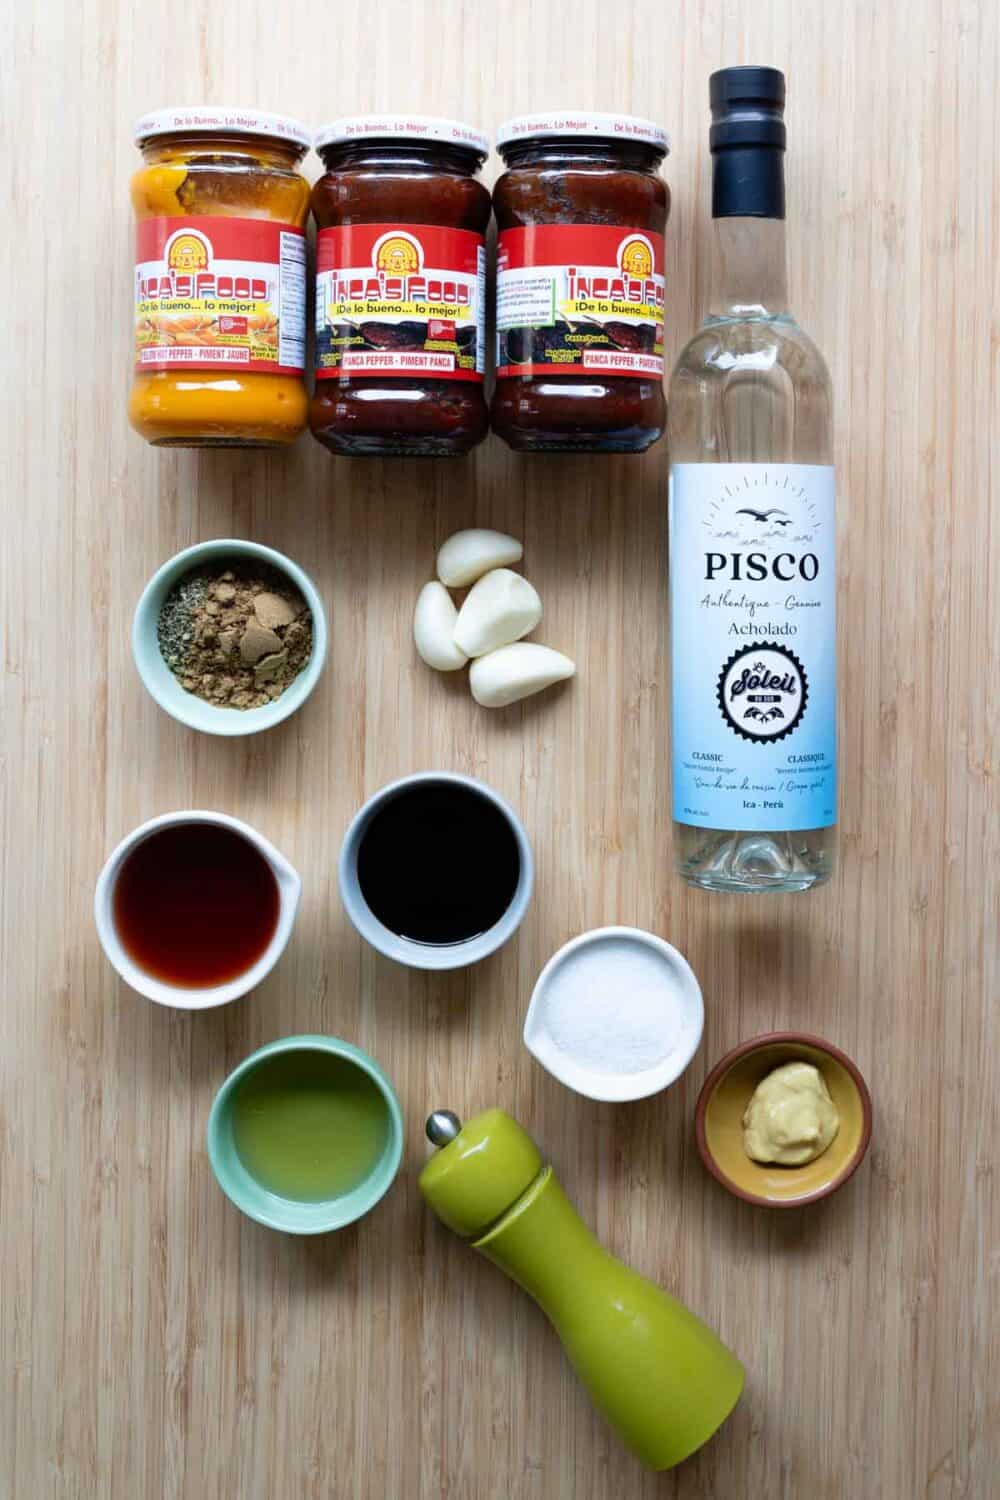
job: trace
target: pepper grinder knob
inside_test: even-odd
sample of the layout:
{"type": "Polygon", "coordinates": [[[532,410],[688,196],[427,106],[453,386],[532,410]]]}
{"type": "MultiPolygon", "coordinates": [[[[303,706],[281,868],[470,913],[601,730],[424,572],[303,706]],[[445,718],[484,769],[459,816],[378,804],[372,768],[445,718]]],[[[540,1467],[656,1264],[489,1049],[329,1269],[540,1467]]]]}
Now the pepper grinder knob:
{"type": "Polygon", "coordinates": [[[428,1116],[425,1127],[427,1137],[436,1148],[444,1147],[457,1137],[461,1129],[461,1120],[453,1111],[446,1109],[440,1109],[434,1111],[428,1116]]]}

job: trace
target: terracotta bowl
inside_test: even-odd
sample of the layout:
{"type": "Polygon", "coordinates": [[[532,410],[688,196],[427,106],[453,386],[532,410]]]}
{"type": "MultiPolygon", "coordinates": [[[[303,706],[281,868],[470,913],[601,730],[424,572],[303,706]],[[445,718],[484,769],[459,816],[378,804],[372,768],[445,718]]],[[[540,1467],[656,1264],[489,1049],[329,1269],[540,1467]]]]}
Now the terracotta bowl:
{"type": "Polygon", "coordinates": [[[696,1135],[699,1152],[707,1169],[728,1191],[747,1202],[773,1208],[799,1207],[832,1195],[853,1175],[867,1152],[872,1130],[872,1108],[869,1090],[857,1066],[841,1050],[815,1036],[796,1032],[776,1032],[748,1040],[725,1054],[704,1082],[696,1108],[696,1135]],[[745,1154],[742,1137],[742,1116],[758,1083],[777,1066],[793,1061],[806,1061],[816,1066],[824,1077],[840,1116],[839,1132],[827,1150],[814,1161],[803,1166],[789,1167],[757,1163],[745,1154]]]}

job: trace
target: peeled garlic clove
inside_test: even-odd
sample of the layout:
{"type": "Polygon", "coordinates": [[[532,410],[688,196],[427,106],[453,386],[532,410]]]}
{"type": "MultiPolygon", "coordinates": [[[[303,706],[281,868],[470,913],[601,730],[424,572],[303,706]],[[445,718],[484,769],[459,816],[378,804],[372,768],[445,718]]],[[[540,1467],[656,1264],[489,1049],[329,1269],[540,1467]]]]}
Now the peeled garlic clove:
{"type": "Polygon", "coordinates": [[[560,652],[539,644],[519,642],[501,648],[475,660],[470,669],[470,686],[474,699],[484,707],[502,707],[534,694],[557,682],[575,676],[575,663],[560,652]]]}
{"type": "Polygon", "coordinates": [[[454,631],[458,615],[452,599],[441,583],[432,580],[424,586],[420,593],[415,607],[413,628],[415,645],[420,656],[425,663],[436,670],[445,672],[459,669],[466,665],[467,657],[454,642],[454,631]]]}
{"type": "Polygon", "coordinates": [[[440,548],[437,559],[437,574],[442,583],[452,588],[465,587],[493,569],[506,566],[520,560],[523,554],[522,544],[512,537],[489,529],[467,529],[453,534],[440,548]]]}
{"type": "Polygon", "coordinates": [[[454,641],[468,657],[477,657],[513,642],[533,630],[542,618],[542,606],[537,591],[524,577],[507,569],[499,568],[487,573],[472,586],[459,612],[454,631],[454,641]]]}

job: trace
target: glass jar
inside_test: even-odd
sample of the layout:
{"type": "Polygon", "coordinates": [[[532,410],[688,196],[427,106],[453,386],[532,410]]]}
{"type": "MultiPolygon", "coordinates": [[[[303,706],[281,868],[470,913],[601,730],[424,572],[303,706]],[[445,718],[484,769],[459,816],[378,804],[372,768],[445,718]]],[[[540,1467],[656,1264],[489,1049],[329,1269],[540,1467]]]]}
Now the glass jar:
{"type": "Polygon", "coordinates": [[[488,139],[466,125],[430,117],[363,117],[335,122],[319,132],[315,141],[327,171],[313,188],[312,206],[317,225],[316,386],[310,409],[311,432],[332,452],[346,456],[464,454],[485,438],[489,423],[483,388],[485,364],[485,236],[491,213],[490,194],[476,177],[489,151],[488,139]]]}
{"type": "Polygon", "coordinates": [[[669,192],[657,169],[670,148],[666,133],[654,124],[627,116],[559,113],[519,118],[501,126],[497,145],[507,169],[496,183],[493,198],[498,230],[497,326],[497,381],[492,407],[493,429],[515,450],[643,451],[662,436],[667,416],[663,389],[664,232],[669,211],[669,192]]]}
{"type": "Polygon", "coordinates": [[[145,163],[132,179],[131,194],[136,217],[135,320],[135,373],[129,404],[130,423],[149,442],[163,447],[273,447],[290,443],[306,428],[308,404],[305,382],[305,231],[310,186],[297,169],[309,145],[309,131],[295,121],[271,114],[206,107],[163,110],[140,119],[134,133],[145,163]]]}

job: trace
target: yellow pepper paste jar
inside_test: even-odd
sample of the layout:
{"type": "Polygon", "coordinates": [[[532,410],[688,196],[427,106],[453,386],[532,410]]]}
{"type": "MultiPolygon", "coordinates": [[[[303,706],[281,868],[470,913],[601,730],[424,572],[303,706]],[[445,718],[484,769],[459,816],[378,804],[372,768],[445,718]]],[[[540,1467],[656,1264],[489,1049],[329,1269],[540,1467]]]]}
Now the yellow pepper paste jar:
{"type": "Polygon", "coordinates": [[[298,169],[311,140],[306,127],[291,119],[254,110],[195,107],[161,110],[138,120],[134,133],[145,163],[130,183],[136,218],[135,314],[135,371],[129,405],[130,424],[149,442],[163,447],[274,447],[292,442],[307,426],[308,400],[305,384],[306,223],[310,186],[298,169]]]}

